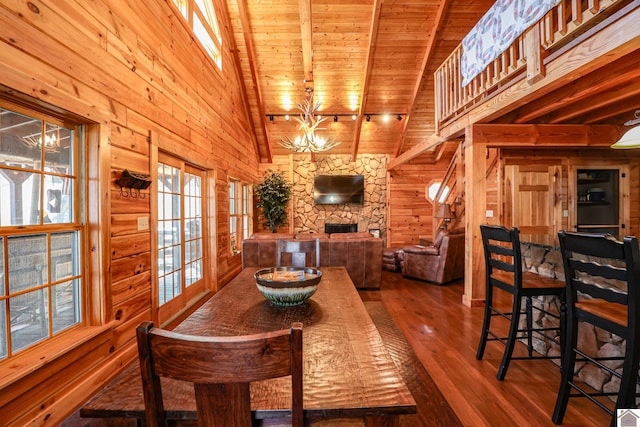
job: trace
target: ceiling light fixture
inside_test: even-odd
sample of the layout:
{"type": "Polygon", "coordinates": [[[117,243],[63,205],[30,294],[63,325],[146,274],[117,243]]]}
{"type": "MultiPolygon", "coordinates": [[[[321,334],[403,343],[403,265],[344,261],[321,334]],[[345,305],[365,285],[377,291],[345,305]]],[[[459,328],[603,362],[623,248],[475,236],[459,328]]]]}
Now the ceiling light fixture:
{"type": "Polygon", "coordinates": [[[292,140],[287,137],[283,137],[278,141],[281,146],[295,152],[324,152],[340,144],[340,142],[331,137],[320,137],[316,132],[322,128],[317,127],[327,118],[323,118],[319,115],[315,115],[321,104],[320,102],[313,103],[313,88],[304,88],[308,98],[302,103],[298,103],[297,107],[301,112],[300,116],[293,118],[300,123],[299,129],[303,133],[292,140]]]}
{"type": "Polygon", "coordinates": [[[618,141],[611,146],[611,148],[616,149],[627,149],[640,148],[640,126],[636,126],[640,124],[640,110],[636,110],[634,114],[635,118],[624,123],[625,126],[635,126],[626,131],[618,141]]]}
{"type": "Polygon", "coordinates": [[[354,114],[351,116],[352,120],[352,121],[356,121],[357,120],[357,116],[358,115],[354,114]]]}
{"type": "MultiPolygon", "coordinates": [[[[57,152],[60,148],[60,128],[56,126],[52,129],[48,129],[44,134],[44,150],[50,152],[57,152]]],[[[43,142],[42,133],[39,132],[35,134],[27,135],[22,136],[22,140],[27,144],[38,149],[42,148],[43,142]]]]}
{"type": "Polygon", "coordinates": [[[398,113],[396,117],[398,121],[401,121],[402,120],[402,116],[399,114],[398,113]]]}
{"type": "Polygon", "coordinates": [[[336,115],[334,115],[334,119],[333,120],[334,122],[338,122],[338,116],[336,115]]]}
{"type": "Polygon", "coordinates": [[[371,117],[368,113],[366,116],[366,121],[369,122],[370,122],[371,118],[371,117]]]}

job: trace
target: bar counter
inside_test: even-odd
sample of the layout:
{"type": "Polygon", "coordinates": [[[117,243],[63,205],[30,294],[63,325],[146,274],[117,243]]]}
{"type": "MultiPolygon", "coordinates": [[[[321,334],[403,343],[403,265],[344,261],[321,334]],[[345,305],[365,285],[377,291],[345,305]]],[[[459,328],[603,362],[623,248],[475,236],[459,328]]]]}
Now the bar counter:
{"type": "MultiPolygon", "coordinates": [[[[557,234],[538,234],[534,235],[520,234],[522,261],[525,269],[541,275],[565,281],[563,262],[559,241],[557,234]]],[[[624,353],[623,341],[617,337],[605,331],[591,327],[583,329],[578,338],[581,350],[589,354],[595,354],[605,357],[624,353]]],[[[617,387],[615,383],[617,379],[593,366],[578,370],[577,374],[580,379],[594,388],[600,391],[617,387]]],[[[534,336],[534,346],[537,352],[544,354],[554,355],[558,354],[559,349],[556,345],[552,345],[548,342],[539,341],[536,346],[534,336]]],[[[556,297],[546,297],[548,299],[534,298],[534,304],[553,305],[559,308],[559,302],[556,297]]],[[[556,320],[550,316],[534,320],[542,324],[555,324],[556,320]]],[[[611,285],[616,286],[614,282],[602,285],[611,285]]]]}
{"type": "Polygon", "coordinates": [[[521,234],[520,238],[523,263],[525,269],[536,273],[546,277],[549,277],[564,281],[564,274],[563,263],[557,234],[521,234]]]}

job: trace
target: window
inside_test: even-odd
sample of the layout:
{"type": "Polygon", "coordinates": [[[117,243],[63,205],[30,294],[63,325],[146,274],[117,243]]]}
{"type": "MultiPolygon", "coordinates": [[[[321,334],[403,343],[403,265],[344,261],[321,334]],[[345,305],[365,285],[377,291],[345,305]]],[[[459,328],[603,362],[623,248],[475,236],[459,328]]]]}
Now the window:
{"type": "Polygon", "coordinates": [[[85,296],[83,280],[83,242],[84,224],[79,202],[81,161],[79,137],[79,130],[73,125],[48,116],[0,101],[0,360],[4,360],[38,343],[52,339],[62,332],[82,323],[84,314],[82,309],[85,296]]]}
{"type": "Polygon", "coordinates": [[[222,37],[212,0],[173,0],[174,5],[176,6],[207,53],[221,70],[222,68],[222,37]]]}
{"type": "MultiPolygon", "coordinates": [[[[433,202],[442,184],[441,182],[432,182],[428,187],[428,199],[433,202]]],[[[450,188],[446,185],[442,190],[442,192],[438,201],[440,203],[444,203],[449,195],[450,188]]]]}
{"type": "Polygon", "coordinates": [[[242,208],[242,201],[240,198],[240,183],[232,179],[229,183],[229,222],[230,244],[230,249],[233,256],[240,252],[238,243],[238,236],[243,234],[239,233],[241,230],[242,208]]]}
{"type": "Polygon", "coordinates": [[[157,240],[158,252],[158,304],[168,306],[160,312],[174,313],[187,305],[188,301],[204,290],[203,219],[203,172],[171,157],[160,154],[157,171],[157,212],[158,234],[157,240]]]}
{"type": "Polygon", "coordinates": [[[253,229],[253,210],[251,192],[251,187],[245,183],[243,186],[243,196],[242,200],[243,206],[243,239],[248,239],[252,233],[253,229]]]}
{"type": "Polygon", "coordinates": [[[232,255],[238,254],[241,250],[241,240],[249,237],[253,229],[252,193],[250,184],[241,184],[239,181],[231,179],[229,183],[229,220],[230,248],[232,255]]]}

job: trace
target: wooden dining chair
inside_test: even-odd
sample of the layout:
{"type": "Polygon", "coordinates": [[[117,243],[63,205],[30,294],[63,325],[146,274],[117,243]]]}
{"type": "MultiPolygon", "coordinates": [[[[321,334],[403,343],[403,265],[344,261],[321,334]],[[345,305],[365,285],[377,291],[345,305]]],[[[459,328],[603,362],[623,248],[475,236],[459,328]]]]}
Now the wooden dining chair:
{"type": "Polygon", "coordinates": [[[291,261],[290,266],[307,267],[305,266],[320,267],[320,240],[316,238],[316,239],[303,240],[289,239],[278,239],[276,255],[276,266],[281,268],[283,261],[282,254],[289,253],[291,256],[291,261]],[[313,265],[308,265],[308,259],[312,262],[313,265]]]}
{"type": "Polygon", "coordinates": [[[508,229],[502,226],[480,225],[484,250],[486,277],[486,296],[483,326],[476,356],[479,361],[483,358],[487,341],[498,341],[505,345],[503,356],[497,374],[498,380],[504,380],[511,360],[522,359],[557,359],[562,356],[533,355],[533,338],[534,334],[546,340],[556,342],[562,350],[565,316],[565,282],[542,276],[532,272],[523,271],[519,232],[515,227],[508,229]],[[505,312],[494,304],[495,289],[500,289],[512,295],[512,312],[505,312]],[[533,305],[532,297],[558,296],[560,303],[559,311],[552,312],[540,305],[533,305]],[[497,315],[509,321],[508,334],[505,338],[491,328],[491,319],[497,315]],[[558,319],[559,326],[534,325],[533,310],[558,319]],[[513,353],[516,341],[526,338],[528,355],[515,357],[513,353]],[[526,328],[520,328],[520,317],[525,314],[526,328]],[[525,298],[525,310],[522,310],[522,298],[525,298]]]}
{"type": "MultiPolygon", "coordinates": [[[[636,388],[640,358],[640,340],[638,328],[640,324],[640,293],[637,287],[640,286],[640,253],[637,237],[627,237],[621,242],[609,235],[568,232],[560,232],[559,237],[564,267],[567,290],[567,328],[564,363],[560,385],[552,419],[557,425],[562,423],[570,397],[585,397],[607,412],[612,415],[611,426],[616,426],[616,410],[636,408],[636,388]],[[578,340],[578,321],[588,323],[625,340],[625,352],[623,357],[598,357],[581,350],[578,340]],[[619,389],[615,391],[593,391],[573,380],[577,361],[582,367],[586,363],[596,366],[613,377],[620,379],[619,389]],[[617,396],[614,411],[595,398],[617,396]],[[617,361],[622,360],[622,369],[612,369],[617,361]]],[[[611,403],[608,398],[604,403],[611,403]]]]}
{"type": "Polygon", "coordinates": [[[194,383],[198,422],[199,426],[216,427],[225,426],[251,427],[252,422],[249,382],[291,375],[292,405],[292,427],[303,427],[302,332],[302,323],[295,322],[290,329],[245,336],[213,337],[186,335],[154,327],[152,322],[144,322],[137,327],[137,340],[144,395],[147,426],[167,426],[160,377],[166,377],[194,383]]]}

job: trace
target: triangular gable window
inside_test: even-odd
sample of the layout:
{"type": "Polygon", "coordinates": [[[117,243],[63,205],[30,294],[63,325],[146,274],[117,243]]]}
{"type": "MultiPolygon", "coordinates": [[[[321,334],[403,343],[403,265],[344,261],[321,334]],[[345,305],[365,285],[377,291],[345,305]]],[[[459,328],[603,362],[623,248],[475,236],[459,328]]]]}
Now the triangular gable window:
{"type": "Polygon", "coordinates": [[[172,0],[174,4],[190,27],[196,37],[200,42],[207,53],[221,70],[222,68],[222,37],[214,7],[211,0],[172,0]]]}

